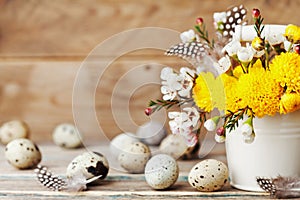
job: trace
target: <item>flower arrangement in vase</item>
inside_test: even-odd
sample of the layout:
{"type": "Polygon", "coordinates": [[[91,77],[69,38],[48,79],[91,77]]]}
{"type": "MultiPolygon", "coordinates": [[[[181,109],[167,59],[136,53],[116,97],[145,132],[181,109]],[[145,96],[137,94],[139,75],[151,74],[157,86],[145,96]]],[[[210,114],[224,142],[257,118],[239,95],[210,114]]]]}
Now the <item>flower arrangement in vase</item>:
{"type": "MultiPolygon", "coordinates": [[[[216,29],[215,39],[210,38],[203,19],[199,17],[196,21],[195,30],[184,31],[180,36],[182,43],[173,46],[166,51],[167,55],[182,57],[190,62],[192,67],[182,67],[178,73],[170,67],[163,68],[161,72],[162,85],[161,90],[164,98],[154,101],[150,101],[149,106],[146,110],[146,114],[150,114],[162,108],[180,107],[181,111],[172,111],[168,112],[170,130],[174,134],[180,134],[184,136],[188,145],[193,146],[199,142],[200,130],[204,127],[209,131],[214,131],[216,142],[222,142],[226,140],[227,156],[232,184],[238,188],[258,191],[259,187],[255,182],[255,176],[276,176],[282,173],[286,175],[300,175],[299,153],[300,135],[300,126],[294,118],[287,117],[292,114],[297,119],[300,107],[300,27],[293,25],[264,25],[262,15],[258,9],[252,9],[253,26],[243,24],[247,11],[242,5],[231,8],[225,12],[214,13],[214,25],[216,29]],[[271,174],[267,173],[270,164],[262,172],[258,169],[249,173],[251,177],[241,181],[237,178],[237,184],[233,181],[240,175],[235,175],[236,167],[232,163],[250,163],[242,161],[231,161],[232,157],[229,153],[235,152],[241,155],[236,157],[255,157],[257,153],[265,156],[259,159],[265,160],[262,165],[269,163],[274,166],[281,160],[276,157],[270,161],[264,158],[271,157],[270,153],[264,154],[264,148],[253,147],[258,143],[262,143],[261,138],[268,141],[278,135],[269,133],[270,130],[282,132],[277,123],[288,125],[290,121],[293,131],[287,130],[288,134],[293,135],[294,147],[291,151],[296,151],[293,155],[296,159],[291,170],[274,169],[271,174]],[[232,137],[238,138],[242,146],[231,148],[232,137]],[[268,133],[268,139],[261,132],[271,126],[274,122],[276,129],[270,128],[268,133]],[[211,113],[216,110],[220,111],[214,117],[211,113]],[[271,121],[276,118],[285,118],[279,122],[278,120],[271,121]],[[259,150],[254,153],[253,148],[259,150]],[[244,156],[242,149],[246,149],[244,156]],[[270,122],[261,121],[265,119],[270,122]]],[[[243,170],[243,165],[239,165],[239,170],[244,174],[249,172],[243,170]]],[[[272,147],[286,153],[282,148],[285,146],[272,147]]],[[[285,136],[281,135],[277,137],[284,142],[285,136]]],[[[271,148],[269,144],[265,148],[271,148]]]]}

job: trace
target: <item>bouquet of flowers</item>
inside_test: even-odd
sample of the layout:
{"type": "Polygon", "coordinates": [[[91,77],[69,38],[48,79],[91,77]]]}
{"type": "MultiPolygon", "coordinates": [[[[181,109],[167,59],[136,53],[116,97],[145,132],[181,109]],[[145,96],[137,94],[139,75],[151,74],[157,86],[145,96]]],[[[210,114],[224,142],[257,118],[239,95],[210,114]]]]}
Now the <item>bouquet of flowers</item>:
{"type": "Polygon", "coordinates": [[[300,27],[293,25],[284,26],[263,24],[264,19],[258,9],[252,9],[253,25],[245,25],[247,10],[241,5],[232,8],[224,12],[214,13],[214,25],[216,29],[215,39],[210,38],[203,19],[199,17],[196,21],[195,30],[184,31],[180,36],[182,43],[176,45],[167,50],[165,54],[182,57],[191,63],[192,67],[183,67],[177,72],[169,67],[163,68],[160,76],[162,80],[161,92],[164,98],[154,101],[150,101],[149,106],[145,111],[148,115],[162,108],[181,107],[180,111],[168,111],[169,125],[172,133],[184,135],[189,146],[194,146],[198,141],[201,128],[205,127],[208,131],[215,131],[215,138],[217,142],[224,142],[227,134],[238,126],[240,120],[246,117],[241,128],[245,143],[250,143],[255,139],[255,133],[253,126],[253,118],[268,115],[273,115],[277,113],[286,114],[300,109],[300,27]],[[217,115],[213,116],[212,111],[217,111],[217,115]]]}

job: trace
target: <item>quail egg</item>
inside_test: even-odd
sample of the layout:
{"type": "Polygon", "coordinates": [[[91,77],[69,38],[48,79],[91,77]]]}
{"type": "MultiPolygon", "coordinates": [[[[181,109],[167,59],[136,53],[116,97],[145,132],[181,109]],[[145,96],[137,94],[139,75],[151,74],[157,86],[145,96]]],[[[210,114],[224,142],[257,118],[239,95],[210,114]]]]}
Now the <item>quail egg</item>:
{"type": "Polygon", "coordinates": [[[105,156],[100,153],[96,152],[86,152],[82,154],[75,157],[67,167],[66,176],[70,178],[78,175],[78,173],[82,173],[87,180],[95,177],[100,176],[99,179],[103,179],[107,176],[109,169],[109,164],[105,156]]]}
{"type": "Polygon", "coordinates": [[[3,124],[0,129],[0,139],[1,143],[6,144],[7,144],[13,140],[19,138],[28,138],[29,134],[29,128],[27,124],[25,122],[17,120],[12,120],[14,121],[10,121],[3,124]]]}
{"type": "Polygon", "coordinates": [[[145,170],[145,177],[146,181],[152,188],[157,189],[164,189],[168,188],[174,184],[177,181],[179,173],[179,169],[176,160],[172,157],[168,155],[164,154],[159,154],[154,156],[150,159],[146,165],[145,170]]]}
{"type": "Polygon", "coordinates": [[[36,144],[35,144],[31,141],[28,139],[20,138],[12,141],[8,143],[5,149],[5,156],[8,162],[15,167],[21,169],[25,169],[34,167],[40,162],[42,158],[41,153],[39,149],[36,144]]]}
{"type": "Polygon", "coordinates": [[[74,125],[65,123],[57,126],[54,130],[52,135],[54,143],[59,146],[66,148],[76,148],[82,145],[82,138],[80,133],[76,127],[74,125]]]}
{"type": "Polygon", "coordinates": [[[166,137],[167,133],[165,129],[163,124],[155,121],[151,121],[144,124],[137,129],[136,135],[140,138],[141,142],[142,142],[148,145],[152,145],[155,146],[160,144],[162,140],[162,139],[166,137]]]}
{"type": "Polygon", "coordinates": [[[171,156],[176,159],[177,159],[183,155],[186,151],[188,148],[188,147],[183,136],[182,136],[178,134],[170,134],[162,141],[159,147],[160,152],[164,154],[167,154],[171,156]]]}
{"type": "Polygon", "coordinates": [[[209,192],[218,190],[222,188],[226,183],[228,180],[228,169],[226,165],[224,163],[214,159],[208,159],[200,162],[195,165],[191,170],[188,176],[188,180],[190,185],[200,191],[205,191],[209,192]]]}
{"type": "Polygon", "coordinates": [[[144,171],[145,166],[147,162],[151,156],[151,154],[150,150],[148,146],[140,142],[136,142],[131,144],[130,144],[124,148],[124,151],[119,155],[118,160],[120,165],[130,173],[143,173],[144,171]]]}
{"type": "Polygon", "coordinates": [[[135,142],[137,142],[139,141],[136,136],[132,133],[122,133],[113,138],[111,142],[109,147],[111,154],[117,158],[122,151],[123,151],[125,147],[135,142]]]}

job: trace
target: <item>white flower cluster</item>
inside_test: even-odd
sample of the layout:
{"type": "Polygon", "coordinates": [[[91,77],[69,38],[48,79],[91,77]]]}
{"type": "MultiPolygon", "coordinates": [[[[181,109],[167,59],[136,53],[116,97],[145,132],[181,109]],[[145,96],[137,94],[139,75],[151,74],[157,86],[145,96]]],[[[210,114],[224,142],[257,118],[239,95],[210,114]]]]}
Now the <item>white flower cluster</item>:
{"type": "Polygon", "coordinates": [[[190,98],[191,96],[191,91],[193,84],[193,77],[195,76],[196,72],[186,67],[180,69],[180,73],[179,74],[175,72],[174,71],[171,67],[166,67],[162,69],[160,77],[162,80],[161,92],[163,95],[163,99],[166,100],[172,100],[176,98],[190,98]]]}
{"type": "Polygon", "coordinates": [[[169,123],[171,131],[174,134],[179,134],[183,136],[186,140],[188,146],[193,146],[197,143],[198,139],[197,135],[193,132],[197,126],[199,119],[199,114],[198,110],[194,107],[185,107],[184,109],[183,107],[183,112],[170,112],[169,111],[168,116],[170,120],[169,123]]]}
{"type": "Polygon", "coordinates": [[[183,43],[187,43],[195,41],[199,42],[200,40],[199,36],[197,35],[193,29],[189,29],[188,31],[183,32],[180,34],[180,38],[183,43]]]}

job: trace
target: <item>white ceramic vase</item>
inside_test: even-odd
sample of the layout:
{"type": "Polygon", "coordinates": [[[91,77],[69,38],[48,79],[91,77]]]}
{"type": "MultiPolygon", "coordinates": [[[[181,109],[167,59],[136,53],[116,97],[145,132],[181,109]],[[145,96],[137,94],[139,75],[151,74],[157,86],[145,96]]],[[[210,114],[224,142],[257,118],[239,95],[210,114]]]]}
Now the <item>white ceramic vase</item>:
{"type": "Polygon", "coordinates": [[[256,176],[275,177],[279,175],[284,176],[300,176],[300,111],[296,111],[285,115],[276,114],[275,116],[269,116],[261,118],[255,118],[253,124],[256,135],[254,142],[250,144],[243,142],[243,137],[240,130],[240,125],[236,130],[232,131],[226,135],[226,152],[228,164],[230,180],[232,186],[239,189],[251,191],[262,191],[256,182],[256,176]]]}

